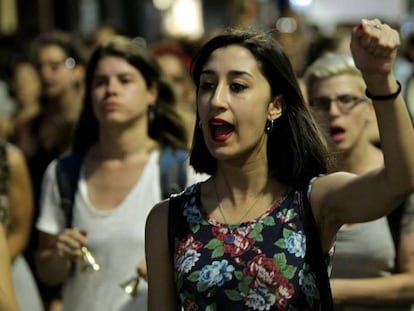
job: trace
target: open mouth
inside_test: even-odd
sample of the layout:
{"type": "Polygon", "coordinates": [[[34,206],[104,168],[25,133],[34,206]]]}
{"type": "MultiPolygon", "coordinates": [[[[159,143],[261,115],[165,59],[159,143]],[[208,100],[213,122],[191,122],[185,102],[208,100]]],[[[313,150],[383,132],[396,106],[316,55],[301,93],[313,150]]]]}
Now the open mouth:
{"type": "Polygon", "coordinates": [[[216,119],[212,119],[209,123],[210,134],[213,140],[215,141],[222,142],[226,140],[233,134],[234,130],[234,126],[231,124],[223,120],[216,119]]]}
{"type": "Polygon", "coordinates": [[[342,141],[345,137],[345,130],[343,128],[339,127],[331,127],[329,131],[329,133],[331,137],[335,142],[342,141]]]}

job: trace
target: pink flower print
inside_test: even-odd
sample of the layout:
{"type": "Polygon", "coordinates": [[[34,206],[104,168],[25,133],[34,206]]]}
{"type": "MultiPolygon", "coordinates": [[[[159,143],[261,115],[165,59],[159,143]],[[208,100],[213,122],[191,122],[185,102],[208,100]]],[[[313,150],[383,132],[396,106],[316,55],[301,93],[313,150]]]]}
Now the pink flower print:
{"type": "Polygon", "coordinates": [[[225,240],[227,236],[230,232],[230,230],[225,226],[217,226],[219,227],[213,226],[212,229],[212,233],[217,239],[221,241],[225,241],[225,240]]]}
{"type": "MultiPolygon", "coordinates": [[[[248,262],[247,266],[243,271],[245,275],[248,275],[254,277],[250,285],[251,291],[250,293],[264,293],[264,289],[267,289],[272,298],[268,297],[263,301],[271,301],[278,306],[278,310],[285,310],[288,306],[288,300],[292,298],[294,293],[293,285],[289,281],[289,280],[281,275],[278,267],[272,258],[267,258],[263,255],[260,255],[248,262]]],[[[268,306],[266,303],[266,307],[260,308],[262,310],[268,310],[268,306]]],[[[249,295],[249,299],[254,296],[249,295]]],[[[248,304],[252,304],[251,300],[248,304]]]]}
{"type": "Polygon", "coordinates": [[[279,269],[275,262],[271,258],[267,258],[264,254],[262,254],[255,257],[250,261],[248,262],[246,267],[243,271],[245,275],[249,275],[253,277],[253,283],[259,283],[256,285],[265,287],[270,286],[276,286],[278,282],[279,273],[279,269]]]}
{"type": "Polygon", "coordinates": [[[275,292],[276,298],[275,300],[280,310],[284,310],[287,308],[288,304],[288,300],[292,298],[294,293],[294,289],[293,285],[289,282],[289,280],[281,276],[278,279],[278,285],[275,292]]]}
{"type": "Polygon", "coordinates": [[[194,238],[190,233],[185,239],[181,240],[177,248],[176,254],[174,260],[175,258],[176,267],[180,258],[184,257],[187,252],[190,251],[196,251],[202,248],[204,244],[199,241],[194,240],[194,238]]]}
{"type": "Polygon", "coordinates": [[[251,231],[249,230],[239,230],[237,227],[233,233],[234,239],[233,243],[229,244],[225,243],[224,246],[224,251],[225,253],[229,253],[232,257],[236,257],[240,256],[251,248],[251,246],[255,243],[255,239],[253,238],[249,238],[247,234],[251,231]]]}

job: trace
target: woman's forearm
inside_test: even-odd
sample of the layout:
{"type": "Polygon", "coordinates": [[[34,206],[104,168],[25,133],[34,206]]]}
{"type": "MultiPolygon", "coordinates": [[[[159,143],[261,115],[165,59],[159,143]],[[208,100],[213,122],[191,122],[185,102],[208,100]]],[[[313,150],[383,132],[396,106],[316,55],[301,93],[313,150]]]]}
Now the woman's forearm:
{"type": "Polygon", "coordinates": [[[56,249],[52,249],[40,250],[36,256],[36,266],[39,277],[42,281],[49,285],[57,285],[62,283],[66,281],[69,276],[71,269],[72,264],[70,260],[59,255],[56,249]]]}
{"type": "Polygon", "coordinates": [[[401,304],[412,303],[414,300],[414,275],[408,274],[396,274],[384,277],[355,279],[331,279],[331,285],[333,296],[335,303],[346,304],[364,304],[368,305],[389,304],[401,304]]]}
{"type": "Polygon", "coordinates": [[[23,252],[27,244],[27,240],[23,237],[17,232],[10,232],[8,235],[7,244],[8,244],[10,256],[12,261],[23,252]]]}
{"type": "Polygon", "coordinates": [[[17,311],[19,310],[16,298],[13,296],[6,295],[6,294],[0,286],[0,311],[17,311]]]}
{"type": "Polygon", "coordinates": [[[377,116],[381,138],[381,144],[383,152],[387,178],[393,181],[392,184],[401,189],[403,195],[412,192],[414,181],[414,134],[412,128],[412,124],[407,111],[406,105],[403,100],[402,95],[399,95],[394,101],[374,102],[374,104],[377,116]]]}

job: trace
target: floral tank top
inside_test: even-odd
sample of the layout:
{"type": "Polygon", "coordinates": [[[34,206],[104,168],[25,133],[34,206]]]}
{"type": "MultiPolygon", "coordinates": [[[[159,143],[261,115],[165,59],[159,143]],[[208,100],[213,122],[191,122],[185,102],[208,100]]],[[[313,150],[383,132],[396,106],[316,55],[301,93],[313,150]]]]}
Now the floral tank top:
{"type": "Polygon", "coordinates": [[[314,272],[306,261],[306,238],[299,215],[298,204],[295,198],[296,191],[291,190],[282,201],[275,202],[262,216],[250,221],[228,227],[205,214],[201,207],[199,196],[199,183],[184,190],[179,223],[175,230],[175,246],[174,259],[176,291],[184,310],[218,310],[222,311],[241,310],[301,310],[319,310],[320,299],[314,272]]]}

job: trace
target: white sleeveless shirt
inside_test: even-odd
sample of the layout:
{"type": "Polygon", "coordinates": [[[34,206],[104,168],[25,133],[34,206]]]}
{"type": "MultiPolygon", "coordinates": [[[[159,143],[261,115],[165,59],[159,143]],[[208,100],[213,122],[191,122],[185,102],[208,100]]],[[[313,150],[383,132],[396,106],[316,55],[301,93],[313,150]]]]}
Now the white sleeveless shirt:
{"type": "MultiPolygon", "coordinates": [[[[84,174],[82,170],[78,185],[79,189],[76,195],[73,213],[73,226],[88,231],[88,247],[102,267],[98,272],[81,272],[79,262],[75,266],[75,272],[65,285],[63,292],[63,311],[70,311],[107,311],[147,310],[147,283],[141,279],[138,296],[132,297],[128,295],[120,288],[121,283],[136,275],[136,265],[145,258],[145,222],[151,208],[161,200],[159,157],[161,153],[157,150],[152,152],[140,178],[130,192],[116,208],[106,211],[96,209],[89,200],[84,174]]],[[[41,203],[41,212],[37,222],[37,229],[50,234],[59,234],[65,227],[64,215],[59,205],[59,196],[56,181],[55,172],[56,160],[48,166],[43,183],[41,203]]],[[[200,175],[196,175],[190,168],[187,172],[187,183],[191,184],[206,178],[200,175]]]]}

